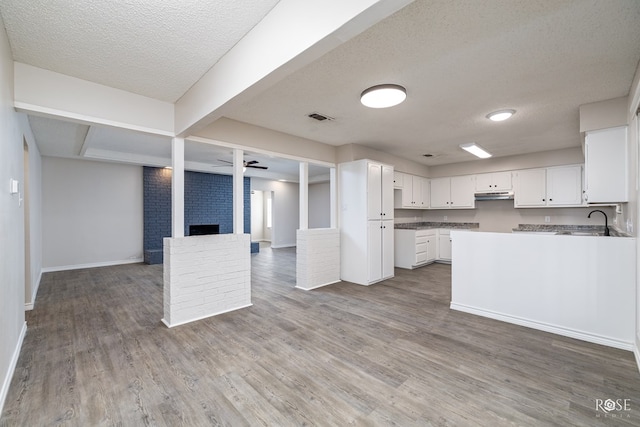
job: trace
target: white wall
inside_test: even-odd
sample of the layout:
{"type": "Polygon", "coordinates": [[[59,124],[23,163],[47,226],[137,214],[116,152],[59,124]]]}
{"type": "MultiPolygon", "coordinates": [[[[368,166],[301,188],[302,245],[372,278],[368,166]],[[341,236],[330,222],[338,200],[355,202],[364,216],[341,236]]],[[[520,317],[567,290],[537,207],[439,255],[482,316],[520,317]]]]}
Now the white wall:
{"type": "Polygon", "coordinates": [[[296,231],[299,227],[299,187],[297,183],[283,182],[251,178],[251,189],[268,192],[273,191],[273,226],[271,232],[271,244],[272,248],[292,247],[296,245],[296,231]]]}
{"type": "Polygon", "coordinates": [[[143,204],[142,167],[138,166],[70,159],[43,157],[42,167],[43,189],[43,267],[48,271],[141,261],[143,256],[143,204]]]}
{"type": "Polygon", "coordinates": [[[25,316],[25,295],[32,291],[25,289],[25,218],[24,204],[20,202],[24,189],[25,176],[24,171],[24,154],[23,141],[26,140],[29,147],[29,163],[30,197],[29,202],[32,208],[29,220],[32,231],[29,246],[31,250],[30,267],[34,277],[34,287],[37,287],[37,281],[41,267],[41,248],[38,237],[41,225],[40,204],[40,155],[31,132],[26,116],[16,113],[13,107],[13,62],[11,51],[3,24],[0,17],[0,219],[0,414],[2,409],[19,354],[26,329],[25,316]],[[19,180],[20,194],[9,194],[9,179],[19,180]]]}
{"type": "Polygon", "coordinates": [[[310,184],[308,189],[309,203],[308,209],[309,213],[309,228],[330,228],[330,184],[326,182],[324,183],[310,184]]]}

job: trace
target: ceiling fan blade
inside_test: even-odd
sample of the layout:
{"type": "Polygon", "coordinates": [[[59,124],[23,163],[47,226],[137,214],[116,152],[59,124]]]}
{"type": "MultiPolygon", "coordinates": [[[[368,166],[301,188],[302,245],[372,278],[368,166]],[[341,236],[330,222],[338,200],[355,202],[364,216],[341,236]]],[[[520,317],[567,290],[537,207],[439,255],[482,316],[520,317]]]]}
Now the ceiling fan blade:
{"type": "Polygon", "coordinates": [[[250,168],[261,169],[265,170],[269,168],[265,166],[261,166],[249,165],[249,163],[246,167],[250,168]]]}
{"type": "Polygon", "coordinates": [[[231,164],[233,164],[233,162],[228,161],[220,159],[216,159],[220,162],[231,164]]]}
{"type": "Polygon", "coordinates": [[[245,162],[246,167],[247,166],[252,165],[259,163],[260,162],[256,160],[252,160],[252,161],[245,162]]]}

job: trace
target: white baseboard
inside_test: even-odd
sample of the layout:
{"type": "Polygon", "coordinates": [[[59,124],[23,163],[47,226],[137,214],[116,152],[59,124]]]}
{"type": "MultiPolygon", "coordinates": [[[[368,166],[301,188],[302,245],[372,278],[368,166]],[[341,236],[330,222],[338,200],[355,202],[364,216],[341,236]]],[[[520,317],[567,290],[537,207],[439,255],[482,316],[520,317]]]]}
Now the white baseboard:
{"type": "Polygon", "coordinates": [[[27,324],[25,321],[21,331],[13,354],[7,371],[4,378],[2,385],[2,389],[0,389],[0,414],[2,413],[10,385],[12,379],[15,372],[21,349],[27,329],[27,324]]]}
{"type": "Polygon", "coordinates": [[[614,338],[588,333],[581,331],[527,319],[486,310],[455,303],[451,302],[450,307],[451,309],[481,316],[514,324],[548,332],[593,343],[630,351],[634,351],[634,346],[632,342],[627,342],[614,338]]]}
{"type": "Polygon", "coordinates": [[[296,285],[295,288],[298,289],[306,291],[314,290],[315,289],[337,283],[341,281],[340,279],[333,281],[318,285],[308,288],[306,288],[300,287],[296,285]]]}
{"type": "Polygon", "coordinates": [[[40,284],[42,278],[43,270],[41,269],[38,277],[35,283],[35,284],[31,297],[31,301],[27,302],[25,302],[25,311],[28,311],[33,310],[34,307],[37,294],[40,284]]]}
{"type": "Polygon", "coordinates": [[[273,245],[272,243],[271,248],[274,249],[287,248],[296,247],[296,245],[294,242],[293,244],[289,244],[273,245]]]}
{"type": "Polygon", "coordinates": [[[633,351],[635,358],[637,368],[639,371],[640,373],[640,353],[639,346],[638,337],[636,337],[634,346],[633,351]]]}
{"type": "Polygon", "coordinates": [[[83,264],[49,267],[42,268],[43,273],[81,269],[111,266],[129,264],[140,263],[145,260],[142,258],[137,258],[133,259],[121,260],[102,262],[83,264]]]}
{"type": "Polygon", "coordinates": [[[169,328],[171,328],[200,320],[215,316],[234,311],[252,306],[254,304],[250,303],[245,305],[225,310],[211,314],[206,315],[183,321],[175,323],[170,323],[164,318],[161,319],[162,323],[166,325],[169,328]]]}

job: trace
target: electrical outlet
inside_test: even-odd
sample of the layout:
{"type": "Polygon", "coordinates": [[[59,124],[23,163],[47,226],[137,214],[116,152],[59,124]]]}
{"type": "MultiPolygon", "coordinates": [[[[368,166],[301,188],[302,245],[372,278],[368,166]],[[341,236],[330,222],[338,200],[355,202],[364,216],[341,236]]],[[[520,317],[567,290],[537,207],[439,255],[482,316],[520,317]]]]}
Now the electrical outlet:
{"type": "Polygon", "coordinates": [[[449,216],[445,215],[443,217],[443,221],[447,221],[448,217],[449,216]]]}
{"type": "Polygon", "coordinates": [[[550,223],[551,219],[551,217],[549,216],[545,216],[544,219],[545,223],[550,223]]]}

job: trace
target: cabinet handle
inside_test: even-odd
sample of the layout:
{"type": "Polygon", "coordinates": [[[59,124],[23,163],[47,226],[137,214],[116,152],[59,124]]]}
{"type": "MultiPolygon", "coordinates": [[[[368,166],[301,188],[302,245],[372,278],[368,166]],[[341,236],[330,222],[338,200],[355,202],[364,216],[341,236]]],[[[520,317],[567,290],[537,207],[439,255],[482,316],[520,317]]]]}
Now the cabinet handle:
{"type": "Polygon", "coordinates": [[[550,201],[554,200],[550,198],[549,201],[550,201]]]}
{"type": "Polygon", "coordinates": [[[546,201],[546,199],[542,199],[542,201],[546,201]]]}

